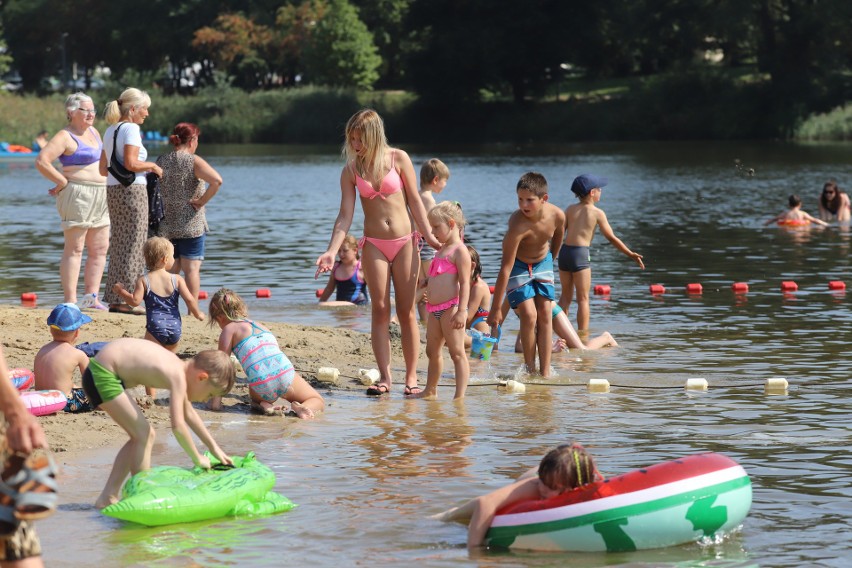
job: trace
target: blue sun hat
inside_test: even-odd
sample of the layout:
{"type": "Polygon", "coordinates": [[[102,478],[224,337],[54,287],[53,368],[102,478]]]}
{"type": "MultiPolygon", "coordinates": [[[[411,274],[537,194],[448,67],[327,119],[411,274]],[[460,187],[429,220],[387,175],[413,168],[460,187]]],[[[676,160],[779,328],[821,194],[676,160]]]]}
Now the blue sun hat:
{"type": "Polygon", "coordinates": [[[607,178],[590,174],[584,174],[575,178],[572,184],[571,189],[572,192],[579,197],[583,197],[591,192],[592,189],[597,188],[602,188],[608,184],[608,180],[607,178]]]}
{"type": "Polygon", "coordinates": [[[82,312],[76,304],[72,303],[63,303],[56,306],[51,312],[46,321],[50,327],[63,331],[72,331],[77,329],[83,325],[92,321],[92,318],[82,312]]]}

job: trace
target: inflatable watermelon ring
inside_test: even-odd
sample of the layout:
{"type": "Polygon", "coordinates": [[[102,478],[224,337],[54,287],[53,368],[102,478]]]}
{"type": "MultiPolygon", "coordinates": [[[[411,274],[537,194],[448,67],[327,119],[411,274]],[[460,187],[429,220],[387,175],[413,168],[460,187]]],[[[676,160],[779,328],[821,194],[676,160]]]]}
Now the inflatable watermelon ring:
{"type": "Polygon", "coordinates": [[[591,483],[549,499],[515,503],[497,512],[486,536],[486,544],[498,547],[550,551],[602,551],[617,552],[673,546],[728,532],[738,527],[747,515],[752,501],[751,481],[744,469],[731,459],[719,454],[708,452],[654,465],[605,480],[591,483]]]}

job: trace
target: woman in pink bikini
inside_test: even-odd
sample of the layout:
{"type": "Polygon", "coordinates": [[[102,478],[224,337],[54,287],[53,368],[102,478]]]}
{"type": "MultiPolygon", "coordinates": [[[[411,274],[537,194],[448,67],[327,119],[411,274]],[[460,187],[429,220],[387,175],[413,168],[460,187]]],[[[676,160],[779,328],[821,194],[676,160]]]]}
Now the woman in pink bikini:
{"type": "Polygon", "coordinates": [[[392,278],[395,294],[396,312],[400,323],[406,371],[404,395],[420,394],[421,390],[417,385],[416,367],[420,349],[419,329],[415,312],[415,295],[419,264],[418,247],[421,237],[436,249],[441,247],[429,230],[425,209],[419,196],[413,164],[405,151],[388,146],[381,117],[374,110],[364,109],[352,116],[346,124],[344,150],[347,161],[341,173],[341,202],[328,249],[317,260],[317,276],[332,269],[336,254],[350,228],[354,213],[356,190],[359,195],[364,213],[364,236],[358,243],[362,249],[361,264],[371,297],[372,320],[371,335],[372,347],[381,376],[379,382],[367,390],[367,395],[378,396],[389,392],[392,384],[390,361],[391,353],[389,325],[391,316],[390,283],[392,278]],[[412,217],[424,235],[418,233],[412,223],[412,217]]]}

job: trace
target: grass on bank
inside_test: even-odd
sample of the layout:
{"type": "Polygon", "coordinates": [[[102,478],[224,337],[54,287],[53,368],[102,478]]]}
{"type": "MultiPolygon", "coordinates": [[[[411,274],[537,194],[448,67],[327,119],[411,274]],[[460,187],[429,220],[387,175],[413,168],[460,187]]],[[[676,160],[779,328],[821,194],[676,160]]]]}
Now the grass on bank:
{"type": "MultiPolygon", "coordinates": [[[[791,109],[771,104],[771,86],[765,77],[743,69],[737,73],[696,71],[614,80],[569,79],[562,82],[543,99],[515,105],[505,94],[495,94],[489,102],[465,103],[449,100],[427,103],[404,91],[365,91],[312,87],[247,93],[229,86],[205,88],[192,96],[164,95],[152,88],[150,115],[142,129],[169,133],[178,121],[194,122],[202,128],[205,143],[340,144],[346,119],[355,111],[368,105],[383,115],[392,143],[457,144],[509,143],[522,144],[577,142],[597,140],[764,139],[791,136],[809,140],[852,140],[852,105],[799,121],[791,109]]],[[[54,133],[65,125],[64,95],[37,96],[0,93],[0,141],[29,146],[40,129],[54,133]]],[[[91,93],[99,110],[120,92],[110,88],[91,93]]],[[[106,125],[101,118],[96,124],[102,132],[106,125]]]]}

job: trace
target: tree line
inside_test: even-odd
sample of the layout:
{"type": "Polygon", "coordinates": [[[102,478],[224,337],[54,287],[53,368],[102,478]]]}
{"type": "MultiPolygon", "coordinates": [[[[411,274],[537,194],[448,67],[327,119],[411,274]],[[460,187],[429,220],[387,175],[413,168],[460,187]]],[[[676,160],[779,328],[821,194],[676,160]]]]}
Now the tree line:
{"type": "Polygon", "coordinates": [[[495,97],[520,103],[542,97],[566,77],[615,78],[748,69],[750,80],[768,85],[766,112],[802,113],[825,110],[845,100],[852,61],[852,43],[845,39],[852,24],[852,3],[847,0],[559,0],[151,0],[131,3],[100,0],[1,0],[0,29],[5,47],[0,63],[19,71],[25,91],[37,91],[44,78],[74,67],[88,82],[98,69],[106,68],[127,83],[154,82],[168,92],[192,91],[201,87],[226,83],[248,91],[289,88],[302,85],[411,90],[424,100],[476,102],[495,97]]]}

